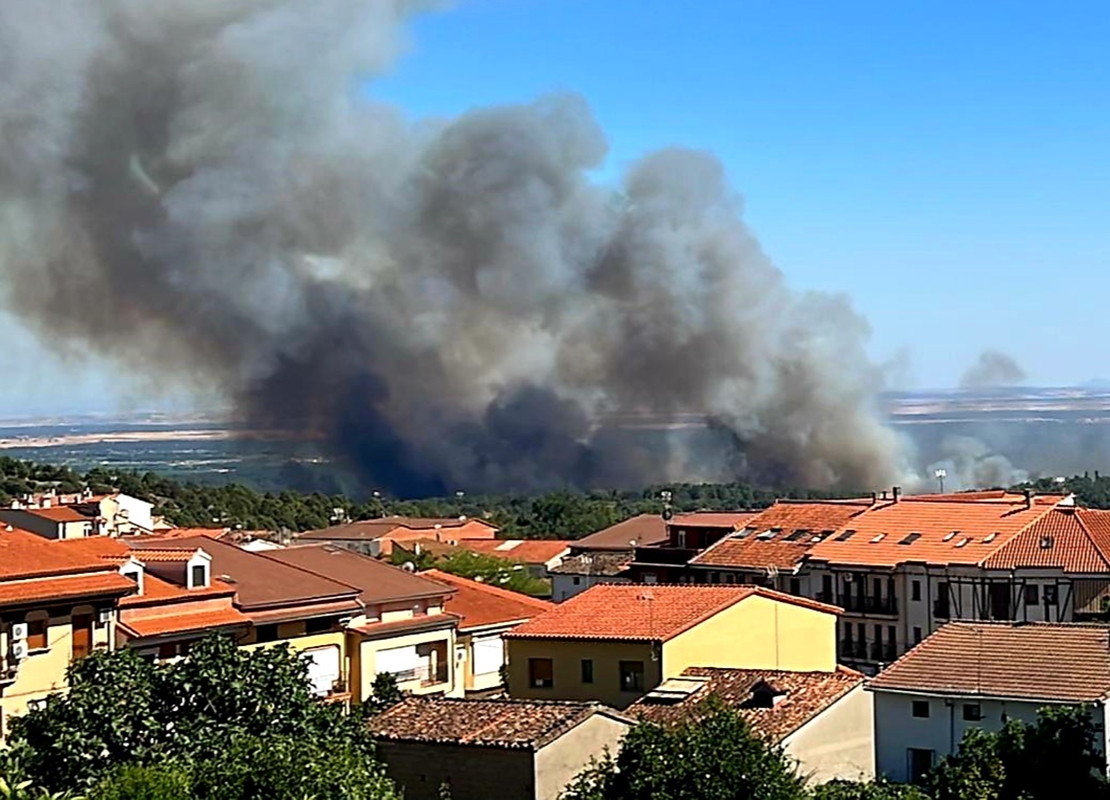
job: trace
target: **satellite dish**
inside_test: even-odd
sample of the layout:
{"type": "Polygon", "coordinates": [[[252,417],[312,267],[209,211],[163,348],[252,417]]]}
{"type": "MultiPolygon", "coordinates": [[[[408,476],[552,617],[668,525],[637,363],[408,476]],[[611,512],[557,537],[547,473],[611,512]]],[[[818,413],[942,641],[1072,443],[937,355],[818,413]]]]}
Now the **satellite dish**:
{"type": "Polygon", "coordinates": [[[401,567],[404,571],[411,572],[409,573],[415,572],[416,568],[414,563],[410,561],[405,561],[401,567]]]}

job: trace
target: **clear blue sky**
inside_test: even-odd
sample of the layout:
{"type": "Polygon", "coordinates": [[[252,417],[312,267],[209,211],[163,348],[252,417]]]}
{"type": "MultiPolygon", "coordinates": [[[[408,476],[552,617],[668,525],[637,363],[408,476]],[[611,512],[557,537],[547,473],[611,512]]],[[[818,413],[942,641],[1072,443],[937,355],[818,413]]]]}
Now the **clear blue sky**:
{"type": "MultiPolygon", "coordinates": [[[[674,143],[717,152],[746,202],[747,219],[793,286],[847,292],[872,323],[876,358],[908,352],[910,376],[915,387],[955,385],[960,373],[984,347],[1000,348],[1018,359],[1036,384],[1063,384],[1110,376],[1103,354],[1110,328],[1110,3],[1104,2],[765,0],[474,0],[416,20],[410,51],[372,92],[405,108],[414,117],[455,114],[477,105],[525,101],[551,90],[582,93],[611,139],[610,174],[643,152],[674,143]]],[[[0,393],[0,410],[18,401],[58,396],[53,366],[44,364],[39,378],[28,374],[0,393]]],[[[0,356],[0,367],[8,374],[33,347],[18,336],[16,349],[0,356]]],[[[106,386],[96,379],[84,383],[87,394],[106,386]]]]}

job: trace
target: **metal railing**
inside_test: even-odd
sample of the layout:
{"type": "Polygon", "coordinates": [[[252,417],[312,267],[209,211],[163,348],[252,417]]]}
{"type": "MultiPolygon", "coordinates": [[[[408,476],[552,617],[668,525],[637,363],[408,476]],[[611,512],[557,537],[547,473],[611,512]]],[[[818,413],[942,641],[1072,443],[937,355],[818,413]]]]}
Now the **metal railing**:
{"type": "Polygon", "coordinates": [[[852,613],[869,614],[898,615],[898,604],[896,596],[849,595],[843,594],[839,596],[837,604],[841,606],[847,611],[852,613]]]}

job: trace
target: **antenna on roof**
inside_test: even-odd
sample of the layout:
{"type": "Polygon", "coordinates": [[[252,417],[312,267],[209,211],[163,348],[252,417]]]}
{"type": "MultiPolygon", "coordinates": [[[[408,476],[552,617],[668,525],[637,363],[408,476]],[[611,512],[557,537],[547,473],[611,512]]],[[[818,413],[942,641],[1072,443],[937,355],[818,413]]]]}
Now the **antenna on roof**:
{"type": "Polygon", "coordinates": [[[942,468],[939,468],[934,471],[934,475],[938,481],[939,485],[939,493],[944,495],[944,480],[947,476],[946,470],[942,468]]]}

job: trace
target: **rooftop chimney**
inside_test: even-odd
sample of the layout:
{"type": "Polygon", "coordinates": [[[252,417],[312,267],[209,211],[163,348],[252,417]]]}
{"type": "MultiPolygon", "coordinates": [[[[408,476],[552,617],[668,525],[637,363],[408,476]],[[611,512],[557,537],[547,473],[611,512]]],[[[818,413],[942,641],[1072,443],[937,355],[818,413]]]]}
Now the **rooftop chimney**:
{"type": "Polygon", "coordinates": [[[1023,491],[1025,502],[1025,506],[1028,510],[1028,508],[1032,508],[1033,502],[1034,493],[1032,489],[1026,487],[1023,491]]]}
{"type": "Polygon", "coordinates": [[[872,490],[871,495],[871,505],[875,505],[877,503],[878,499],[878,493],[872,490]]]}
{"type": "Polygon", "coordinates": [[[892,489],[892,496],[893,502],[898,503],[901,493],[901,486],[893,486],[892,489]]]}

